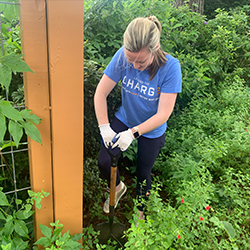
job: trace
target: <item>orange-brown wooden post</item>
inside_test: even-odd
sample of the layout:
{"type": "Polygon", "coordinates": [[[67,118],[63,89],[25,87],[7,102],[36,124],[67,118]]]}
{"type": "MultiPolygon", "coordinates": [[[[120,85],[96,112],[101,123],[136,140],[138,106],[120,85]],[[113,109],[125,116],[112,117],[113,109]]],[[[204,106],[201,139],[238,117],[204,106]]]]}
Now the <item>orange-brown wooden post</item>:
{"type": "Polygon", "coordinates": [[[70,230],[70,234],[82,233],[82,227],[83,153],[83,0],[20,0],[20,11],[22,47],[25,60],[35,73],[25,73],[24,78],[26,106],[43,119],[38,127],[42,138],[42,146],[30,139],[30,169],[32,186],[35,191],[39,191],[43,188],[51,195],[42,201],[42,210],[35,213],[35,235],[36,239],[41,237],[41,233],[38,227],[38,223],[48,226],[50,222],[58,220],[64,225],[64,231],[70,230]]]}
{"type": "Polygon", "coordinates": [[[48,35],[50,75],[51,108],[52,128],[52,136],[54,199],[55,220],[59,220],[64,226],[66,231],[69,230],[71,234],[81,233],[82,227],[82,222],[83,214],[82,210],[83,194],[83,97],[83,0],[47,0],[48,18],[48,35]]]}
{"type": "Polygon", "coordinates": [[[22,51],[25,57],[25,60],[34,72],[36,74],[28,73],[24,73],[25,102],[28,109],[32,109],[30,110],[42,119],[41,124],[37,126],[41,134],[43,146],[29,139],[29,159],[31,184],[35,192],[41,191],[42,188],[51,194],[47,198],[42,201],[42,206],[41,210],[36,210],[34,217],[34,224],[35,238],[37,239],[42,236],[38,223],[47,225],[54,220],[53,195],[53,187],[52,183],[53,179],[52,170],[52,158],[51,135],[51,130],[49,86],[48,64],[47,51],[46,18],[46,10],[44,1],[39,1],[21,0],[19,9],[21,29],[22,51]]]}

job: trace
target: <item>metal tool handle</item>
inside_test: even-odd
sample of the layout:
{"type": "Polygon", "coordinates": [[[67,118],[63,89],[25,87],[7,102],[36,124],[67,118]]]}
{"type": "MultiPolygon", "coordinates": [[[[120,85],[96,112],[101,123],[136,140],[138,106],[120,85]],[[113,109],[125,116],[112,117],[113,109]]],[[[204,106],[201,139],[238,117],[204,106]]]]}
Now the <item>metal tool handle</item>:
{"type": "MultiPolygon", "coordinates": [[[[120,148],[117,147],[113,149],[111,147],[107,149],[107,151],[111,158],[111,167],[117,167],[118,162],[119,158],[120,157],[122,152],[121,151],[120,149],[117,154],[114,154],[115,151],[118,151],[116,150],[120,148]]],[[[112,143],[115,143],[119,138],[120,137],[119,134],[116,134],[112,140],[112,143]]]]}

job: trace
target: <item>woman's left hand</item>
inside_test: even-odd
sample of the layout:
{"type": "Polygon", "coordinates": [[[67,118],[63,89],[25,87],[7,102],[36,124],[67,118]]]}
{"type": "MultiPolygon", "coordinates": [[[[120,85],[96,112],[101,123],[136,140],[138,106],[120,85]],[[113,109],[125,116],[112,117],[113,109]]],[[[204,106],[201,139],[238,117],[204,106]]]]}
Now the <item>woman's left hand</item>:
{"type": "Polygon", "coordinates": [[[128,129],[128,130],[121,132],[117,135],[118,139],[113,145],[112,148],[119,147],[121,151],[125,151],[127,149],[134,139],[133,133],[132,133],[131,129],[128,129]]]}

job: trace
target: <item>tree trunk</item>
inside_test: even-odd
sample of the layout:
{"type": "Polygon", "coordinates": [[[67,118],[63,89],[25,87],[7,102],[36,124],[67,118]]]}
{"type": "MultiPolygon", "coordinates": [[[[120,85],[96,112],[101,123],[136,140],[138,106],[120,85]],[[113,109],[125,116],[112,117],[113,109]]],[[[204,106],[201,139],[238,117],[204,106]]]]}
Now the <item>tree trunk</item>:
{"type": "Polygon", "coordinates": [[[186,3],[187,3],[192,11],[199,13],[203,15],[204,9],[204,0],[188,0],[190,1],[182,0],[175,0],[175,2],[171,2],[175,8],[177,8],[186,3]]]}

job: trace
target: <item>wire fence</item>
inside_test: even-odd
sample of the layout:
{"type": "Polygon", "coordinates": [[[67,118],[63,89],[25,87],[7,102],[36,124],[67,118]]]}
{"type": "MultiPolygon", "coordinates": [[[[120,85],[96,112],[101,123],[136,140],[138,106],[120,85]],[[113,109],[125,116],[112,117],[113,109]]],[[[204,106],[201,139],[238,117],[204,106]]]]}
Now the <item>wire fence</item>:
{"type": "MultiPolygon", "coordinates": [[[[29,150],[26,136],[24,135],[17,149],[12,137],[7,131],[3,142],[8,142],[9,146],[3,149],[1,145],[0,152],[1,161],[0,169],[1,185],[3,188],[3,192],[7,195],[9,201],[12,202],[16,199],[25,199],[27,196],[27,190],[31,189],[29,171],[28,150],[29,150]]],[[[1,41],[0,43],[1,47],[0,54],[1,52],[1,57],[9,53],[21,53],[19,11],[19,2],[11,0],[13,2],[0,1],[0,34],[1,41]]],[[[24,96],[22,82],[22,74],[13,74],[12,81],[10,87],[9,93],[1,87],[0,99],[8,101],[19,111],[25,108],[24,101],[24,96]]],[[[19,210],[19,205],[16,203],[16,209],[19,210]]]]}

